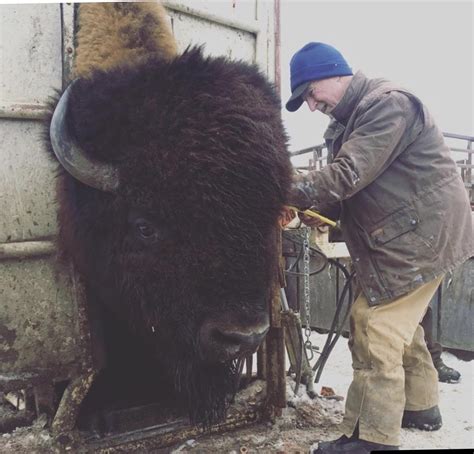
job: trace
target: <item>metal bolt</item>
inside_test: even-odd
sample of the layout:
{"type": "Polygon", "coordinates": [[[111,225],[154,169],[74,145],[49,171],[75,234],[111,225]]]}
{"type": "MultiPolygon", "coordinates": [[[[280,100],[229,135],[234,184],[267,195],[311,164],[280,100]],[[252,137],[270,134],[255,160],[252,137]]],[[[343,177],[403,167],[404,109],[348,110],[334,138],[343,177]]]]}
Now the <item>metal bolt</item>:
{"type": "Polygon", "coordinates": [[[412,219],[411,222],[412,225],[416,225],[417,224],[417,220],[416,219],[412,219]]]}
{"type": "Polygon", "coordinates": [[[73,48],[71,47],[67,47],[66,51],[67,51],[68,54],[72,54],[73,52],[73,48]]]}

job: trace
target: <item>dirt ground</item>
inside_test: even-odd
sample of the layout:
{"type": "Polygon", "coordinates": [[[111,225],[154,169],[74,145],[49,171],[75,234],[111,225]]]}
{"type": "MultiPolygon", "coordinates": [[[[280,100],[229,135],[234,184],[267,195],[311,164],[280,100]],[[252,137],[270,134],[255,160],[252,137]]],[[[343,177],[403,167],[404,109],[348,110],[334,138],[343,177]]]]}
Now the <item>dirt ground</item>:
{"type": "MultiPolygon", "coordinates": [[[[293,381],[287,381],[287,408],[283,410],[283,414],[274,424],[262,423],[222,434],[201,436],[196,439],[191,439],[172,448],[154,452],[187,453],[217,453],[240,454],[263,453],[307,453],[311,447],[316,447],[317,440],[331,440],[340,436],[338,425],[342,419],[344,408],[344,401],[322,398],[310,399],[302,385],[297,395],[292,391],[293,381]]],[[[463,376],[459,384],[440,383],[440,407],[443,417],[443,427],[437,432],[424,432],[413,429],[402,429],[401,439],[402,443],[401,449],[429,449],[474,448],[474,394],[473,385],[474,361],[463,361],[448,353],[443,353],[443,359],[450,366],[459,370],[463,376]]],[[[21,428],[0,437],[0,453],[45,453],[60,452],[53,447],[51,436],[45,428],[45,419],[39,419],[29,428],[21,428]]],[[[320,381],[316,386],[316,391],[320,392],[322,386],[331,387],[337,395],[345,397],[352,375],[350,354],[345,339],[340,339],[329,359],[320,381]]],[[[263,394],[262,384],[257,382],[238,399],[244,400],[263,394]]],[[[312,339],[314,345],[323,346],[325,335],[313,334],[312,339]]],[[[76,452],[72,448],[65,452],[76,452]]]]}

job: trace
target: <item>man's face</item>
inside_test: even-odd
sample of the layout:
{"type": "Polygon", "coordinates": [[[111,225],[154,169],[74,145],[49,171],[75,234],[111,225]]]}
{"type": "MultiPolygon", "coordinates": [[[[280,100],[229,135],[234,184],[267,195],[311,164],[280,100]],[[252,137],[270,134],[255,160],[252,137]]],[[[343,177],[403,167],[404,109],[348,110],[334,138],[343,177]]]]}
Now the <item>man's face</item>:
{"type": "Polygon", "coordinates": [[[317,110],[327,115],[329,115],[333,108],[336,106],[339,101],[339,88],[337,80],[339,78],[330,78],[311,82],[311,83],[301,97],[308,105],[309,109],[313,112],[317,110]]]}

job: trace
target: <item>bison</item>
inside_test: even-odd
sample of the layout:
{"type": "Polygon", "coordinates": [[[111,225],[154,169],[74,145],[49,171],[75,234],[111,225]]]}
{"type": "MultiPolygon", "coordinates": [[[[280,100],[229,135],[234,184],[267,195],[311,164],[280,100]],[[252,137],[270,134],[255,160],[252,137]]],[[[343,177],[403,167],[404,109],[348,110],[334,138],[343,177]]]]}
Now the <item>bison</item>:
{"type": "Polygon", "coordinates": [[[288,195],[292,171],[286,146],[287,138],[280,118],[280,102],[273,87],[255,66],[223,58],[204,57],[202,48],[191,48],[177,56],[162,6],[147,4],[81,4],[75,81],[57,98],[48,125],[48,147],[60,164],[58,180],[59,222],[59,246],[67,262],[71,260],[84,283],[93,332],[104,338],[106,365],[102,375],[110,378],[109,391],[142,383],[149,398],[149,390],[171,384],[186,404],[192,421],[209,424],[224,417],[230,396],[234,393],[238,359],[256,350],[269,328],[268,304],[271,296],[272,281],[278,260],[275,244],[276,221],[288,195]]]}

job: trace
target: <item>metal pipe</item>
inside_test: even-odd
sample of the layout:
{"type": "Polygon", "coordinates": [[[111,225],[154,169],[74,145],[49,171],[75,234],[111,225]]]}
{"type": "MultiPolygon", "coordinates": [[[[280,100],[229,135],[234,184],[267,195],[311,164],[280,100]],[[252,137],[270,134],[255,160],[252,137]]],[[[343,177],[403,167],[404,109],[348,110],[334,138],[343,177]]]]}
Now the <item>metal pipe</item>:
{"type": "Polygon", "coordinates": [[[290,153],[291,156],[296,156],[311,152],[313,152],[316,150],[321,150],[325,148],[326,146],[325,144],[321,144],[319,145],[318,145],[295,151],[290,153]]]}
{"type": "Polygon", "coordinates": [[[448,133],[444,132],[443,135],[444,137],[457,139],[470,141],[470,142],[474,141],[474,136],[468,136],[451,133],[448,133]]]}
{"type": "Polygon", "coordinates": [[[48,106],[44,104],[38,104],[6,103],[0,105],[0,119],[7,119],[30,120],[44,120],[48,114],[49,110],[48,106]]]}
{"type": "Polygon", "coordinates": [[[0,260],[11,259],[15,259],[37,257],[47,255],[51,255],[56,252],[56,248],[54,242],[50,241],[31,241],[27,242],[0,243],[0,260]]]}
{"type": "MultiPolygon", "coordinates": [[[[443,132],[443,137],[455,139],[464,140],[468,141],[468,149],[461,149],[450,147],[451,151],[456,151],[470,153],[471,151],[470,145],[474,140],[474,136],[467,136],[456,134],[443,132]]],[[[317,145],[299,150],[294,151],[289,153],[292,156],[296,156],[312,152],[326,148],[326,144],[317,145]]]]}
{"type": "Polygon", "coordinates": [[[469,154],[473,154],[474,152],[474,150],[467,148],[466,149],[450,147],[451,152],[452,151],[465,153],[469,154]]]}

